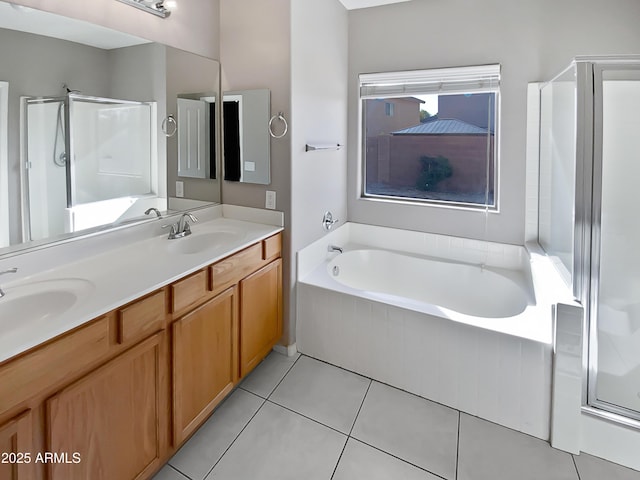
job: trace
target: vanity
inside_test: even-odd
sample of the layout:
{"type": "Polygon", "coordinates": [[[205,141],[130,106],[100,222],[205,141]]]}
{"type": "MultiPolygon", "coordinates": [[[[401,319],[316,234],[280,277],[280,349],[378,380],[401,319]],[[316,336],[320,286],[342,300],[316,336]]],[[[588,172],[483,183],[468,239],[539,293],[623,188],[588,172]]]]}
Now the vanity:
{"type": "Polygon", "coordinates": [[[159,227],[167,218],[88,239],[83,239],[23,255],[0,261],[3,270],[12,261],[25,276],[13,282],[5,276],[1,284],[6,294],[0,301],[23,298],[34,303],[52,301],[63,292],[78,293],[75,303],[64,312],[40,319],[35,309],[32,318],[14,318],[15,326],[9,326],[7,318],[0,318],[5,328],[0,343],[2,355],[0,368],[0,478],[18,480],[146,479],[151,477],[198,428],[236,385],[266,356],[282,334],[282,225],[277,213],[220,205],[194,212],[200,219],[189,236],[168,241],[167,232],[159,227]],[[38,288],[55,291],[51,299],[36,292],[38,288]],[[72,255],[79,260],[65,263],[65,255],[72,255]],[[46,265],[58,256],[60,265],[46,265]],[[104,242],[113,246],[105,251],[104,242]]]}

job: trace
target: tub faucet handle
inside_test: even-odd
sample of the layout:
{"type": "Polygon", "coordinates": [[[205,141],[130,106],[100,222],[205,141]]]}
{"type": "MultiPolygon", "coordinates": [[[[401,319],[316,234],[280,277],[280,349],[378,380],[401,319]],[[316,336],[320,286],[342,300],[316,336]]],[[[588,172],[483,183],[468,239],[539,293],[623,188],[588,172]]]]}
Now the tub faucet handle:
{"type": "MultiPolygon", "coordinates": [[[[3,275],[11,273],[17,273],[18,269],[14,267],[15,268],[10,268],[6,270],[2,271],[0,271],[0,275],[3,275]]],[[[5,292],[0,287],[0,298],[4,297],[5,296],[5,292]]]]}
{"type": "Polygon", "coordinates": [[[330,231],[334,224],[339,222],[339,220],[338,219],[334,219],[332,214],[330,211],[326,211],[323,217],[322,223],[323,227],[326,231],[330,231]]]}

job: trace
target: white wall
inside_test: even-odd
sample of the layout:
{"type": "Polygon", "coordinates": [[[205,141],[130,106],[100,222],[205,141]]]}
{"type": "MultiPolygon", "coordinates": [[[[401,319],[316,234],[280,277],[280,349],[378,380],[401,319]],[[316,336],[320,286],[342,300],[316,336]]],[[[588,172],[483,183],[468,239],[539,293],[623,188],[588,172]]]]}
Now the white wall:
{"type": "Polygon", "coordinates": [[[541,0],[534,2],[515,2],[508,0],[450,0],[446,2],[434,2],[430,0],[415,0],[406,3],[351,11],[349,15],[349,220],[473,238],[484,238],[484,217],[477,212],[457,211],[433,207],[402,206],[359,200],[357,174],[358,120],[357,77],[359,73],[499,63],[502,65],[500,151],[500,214],[489,215],[487,239],[516,244],[524,242],[526,117],[527,82],[547,80],[567,66],[573,56],[584,54],[635,53],[640,47],[640,29],[636,28],[640,14],[640,3],[621,0],[602,2],[595,0],[541,0]]]}
{"type": "MultiPolygon", "coordinates": [[[[348,22],[347,11],[338,0],[326,0],[310,2],[303,0],[292,0],[291,15],[291,90],[292,105],[291,148],[292,254],[326,234],[322,227],[322,219],[325,211],[331,211],[334,217],[343,222],[347,219],[347,160],[346,149],[305,152],[305,144],[347,144],[347,120],[348,22]]],[[[292,295],[292,311],[296,311],[293,304],[296,295],[292,295]]],[[[295,279],[295,269],[291,273],[295,279]]]]}

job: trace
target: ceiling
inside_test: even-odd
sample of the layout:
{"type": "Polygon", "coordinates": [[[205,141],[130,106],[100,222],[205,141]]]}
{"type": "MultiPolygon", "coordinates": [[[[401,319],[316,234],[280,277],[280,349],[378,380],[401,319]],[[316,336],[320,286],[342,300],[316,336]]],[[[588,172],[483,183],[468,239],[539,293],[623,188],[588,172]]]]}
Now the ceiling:
{"type": "Polygon", "coordinates": [[[411,0],[340,0],[344,7],[349,10],[372,7],[389,4],[405,2],[411,0]]]}

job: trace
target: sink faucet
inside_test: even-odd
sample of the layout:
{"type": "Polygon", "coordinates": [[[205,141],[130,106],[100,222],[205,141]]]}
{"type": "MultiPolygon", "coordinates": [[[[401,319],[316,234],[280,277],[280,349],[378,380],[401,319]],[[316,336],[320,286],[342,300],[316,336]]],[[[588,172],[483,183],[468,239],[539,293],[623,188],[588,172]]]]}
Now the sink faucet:
{"type": "MultiPolygon", "coordinates": [[[[2,275],[10,273],[17,273],[18,269],[14,267],[3,271],[0,271],[0,275],[2,275]]],[[[5,296],[5,292],[3,291],[1,287],[0,288],[0,298],[4,297],[5,296]]]]}
{"type": "Polygon", "coordinates": [[[162,216],[160,212],[157,208],[153,207],[151,207],[144,212],[145,215],[149,215],[152,212],[156,214],[158,218],[162,218],[162,216]]]}
{"type": "Polygon", "coordinates": [[[328,245],[327,251],[330,252],[336,252],[343,253],[343,248],[333,245],[328,245]]]}
{"type": "Polygon", "coordinates": [[[184,212],[180,217],[178,221],[174,224],[163,225],[162,228],[170,228],[168,239],[172,239],[181,238],[187,236],[191,234],[191,229],[188,220],[190,220],[195,223],[199,220],[192,214],[188,212],[184,212]]]}

